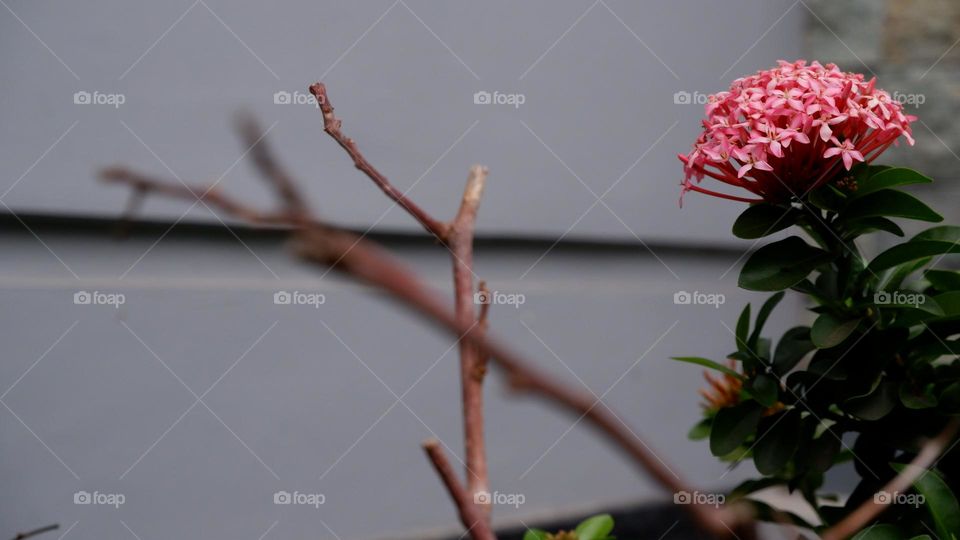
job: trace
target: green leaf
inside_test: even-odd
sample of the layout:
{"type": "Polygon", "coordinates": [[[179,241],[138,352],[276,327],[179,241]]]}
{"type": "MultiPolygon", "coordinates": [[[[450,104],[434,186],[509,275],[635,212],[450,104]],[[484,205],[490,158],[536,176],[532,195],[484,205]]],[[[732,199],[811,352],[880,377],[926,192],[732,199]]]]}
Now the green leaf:
{"type": "Polygon", "coordinates": [[[548,540],[550,535],[548,532],[538,529],[528,529],[524,535],[522,540],[548,540]]]}
{"type": "Polygon", "coordinates": [[[953,242],[913,239],[913,240],[900,244],[886,250],[875,257],[868,266],[868,271],[877,273],[901,264],[940,254],[951,254],[960,253],[960,244],[953,242]]]}
{"type": "Polygon", "coordinates": [[[578,540],[602,540],[606,539],[614,527],[613,517],[608,514],[603,514],[588,518],[579,524],[575,530],[578,540]]]}
{"type": "Polygon", "coordinates": [[[753,451],[754,461],[758,471],[765,476],[774,475],[784,467],[793,456],[799,446],[800,428],[800,415],[795,409],[771,418],[772,422],[769,428],[759,435],[753,451]]]}
{"type": "Polygon", "coordinates": [[[935,407],[939,401],[933,393],[934,384],[930,383],[922,388],[919,388],[905,380],[899,387],[899,397],[904,406],[910,409],[925,409],[935,407]]]}
{"type": "Polygon", "coordinates": [[[779,396],[779,381],[774,377],[767,374],[760,374],[753,379],[746,390],[755,400],[765,407],[771,407],[777,403],[779,396]]]}
{"type": "Polygon", "coordinates": [[[780,291],[769,298],[762,306],[758,312],[755,323],[755,326],[748,342],[750,348],[756,351],[758,341],[760,337],[763,327],[772,312],[785,295],[785,291],[780,291]]]}
{"type": "Polygon", "coordinates": [[[888,168],[871,175],[863,181],[858,182],[857,191],[851,196],[855,199],[880,190],[905,185],[925,183],[933,183],[932,179],[911,169],[905,168],[888,168]]]}
{"type": "Polygon", "coordinates": [[[860,318],[849,320],[842,320],[833,315],[828,313],[823,313],[815,321],[811,329],[810,335],[813,343],[817,348],[823,349],[835,347],[841,343],[854,332],[861,322],[860,318]]]}
{"type": "Polygon", "coordinates": [[[960,226],[946,225],[929,228],[919,233],[912,238],[913,241],[920,240],[938,241],[956,243],[960,242],[960,226]]]}
{"type": "Polygon", "coordinates": [[[719,371],[728,375],[730,375],[742,380],[743,379],[743,375],[724,365],[709,359],[698,357],[671,357],[672,360],[698,365],[719,371]]]}
{"type": "Polygon", "coordinates": [[[808,353],[815,348],[810,338],[810,327],[798,326],[786,331],[778,343],[775,350],[773,361],[773,368],[776,373],[782,375],[789,371],[808,353]]]}
{"type": "MultiPolygon", "coordinates": [[[[953,493],[936,471],[926,470],[914,480],[913,485],[916,490],[925,497],[924,505],[935,522],[938,536],[945,539],[954,537],[960,530],[960,505],[953,493]]],[[[906,469],[916,467],[908,464],[891,464],[899,474],[906,469]]]]}
{"type": "Polygon", "coordinates": [[[934,540],[928,535],[922,535],[911,538],[910,540],[934,540]]]}
{"type": "Polygon", "coordinates": [[[774,233],[793,225],[797,219],[797,214],[794,210],[765,203],[758,203],[747,208],[736,220],[733,226],[733,234],[739,238],[748,239],[757,239],[774,233]]]}
{"type": "Polygon", "coordinates": [[[882,231],[890,233],[896,236],[903,237],[905,233],[895,222],[883,217],[870,217],[852,221],[846,224],[847,237],[854,237],[875,231],[882,231]]]}
{"type": "Polygon", "coordinates": [[[748,401],[732,407],[720,409],[715,416],[710,436],[710,450],[716,456],[724,456],[736,450],[751,435],[755,433],[763,408],[753,401],[748,401]]]}
{"type": "Polygon", "coordinates": [[[751,307],[749,303],[748,303],[740,314],[736,327],[735,336],[736,338],[738,351],[750,353],[748,345],[748,335],[750,327],[750,315],[751,307]]]}
{"type": "Polygon", "coordinates": [[[955,291],[960,290],[960,272],[955,271],[931,269],[925,272],[924,277],[938,290],[942,292],[955,291]]]}
{"type": "Polygon", "coordinates": [[[849,203],[842,213],[843,221],[872,217],[897,217],[932,222],[942,222],[943,217],[931,209],[925,204],[911,195],[901,191],[885,189],[856,198],[849,203]]]}
{"type": "Polygon", "coordinates": [[[778,291],[791,287],[804,279],[815,269],[822,264],[829,261],[831,257],[827,252],[809,245],[799,237],[792,236],[783,240],[766,245],[751,255],[745,264],[739,277],[739,286],[747,290],[764,291],[778,291]]]}
{"type": "Polygon", "coordinates": [[[688,433],[688,439],[695,441],[706,439],[710,433],[712,423],[712,419],[706,418],[692,427],[688,433]]]}
{"type": "Polygon", "coordinates": [[[888,524],[881,524],[879,525],[872,525],[862,531],[853,537],[852,540],[902,540],[903,536],[896,526],[888,524]]]}
{"type": "Polygon", "coordinates": [[[869,421],[879,420],[891,412],[899,402],[897,387],[896,383],[890,382],[882,382],[870,393],[864,396],[855,397],[848,400],[844,403],[843,408],[845,411],[861,419],[869,421]]]}

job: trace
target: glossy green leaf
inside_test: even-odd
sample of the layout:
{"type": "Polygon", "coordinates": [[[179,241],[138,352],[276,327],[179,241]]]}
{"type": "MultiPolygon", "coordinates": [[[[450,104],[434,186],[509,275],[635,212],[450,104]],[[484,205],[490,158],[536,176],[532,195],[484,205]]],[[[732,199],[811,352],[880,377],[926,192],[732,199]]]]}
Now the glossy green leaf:
{"type": "Polygon", "coordinates": [[[528,529],[524,535],[523,540],[548,540],[550,535],[548,532],[542,530],[536,529],[528,529]]]}
{"type": "Polygon", "coordinates": [[[750,383],[746,389],[749,394],[758,402],[765,407],[771,407],[777,403],[779,396],[780,385],[778,380],[773,376],[766,374],[759,374],[750,383]]]}
{"type": "Polygon", "coordinates": [[[890,382],[882,382],[870,393],[864,396],[855,397],[848,400],[843,404],[843,409],[847,412],[863,420],[872,421],[878,420],[884,417],[894,409],[899,401],[899,397],[896,383],[890,382]]]}
{"type": "Polygon", "coordinates": [[[754,239],[761,238],[787,228],[796,222],[797,214],[795,210],[781,207],[766,203],[759,203],[750,206],[737,218],[733,226],[733,234],[739,238],[748,239],[754,239]]]}
{"type": "MultiPolygon", "coordinates": [[[[960,534],[960,505],[952,491],[936,471],[925,470],[913,482],[913,487],[925,497],[924,505],[936,524],[937,535],[941,538],[951,538],[955,535],[960,534]]],[[[914,466],[907,464],[892,464],[893,468],[899,473],[914,466]]]]}
{"type": "Polygon", "coordinates": [[[614,527],[613,517],[608,514],[603,514],[588,518],[579,524],[575,530],[578,540],[605,540],[612,531],[614,527]]]}
{"type": "Polygon", "coordinates": [[[735,332],[735,336],[737,343],[737,347],[738,351],[748,353],[752,352],[748,349],[748,335],[750,327],[751,305],[748,303],[742,311],[738,319],[735,332]]]}
{"type": "Polygon", "coordinates": [[[943,220],[942,216],[934,211],[921,201],[911,195],[901,191],[886,189],[870,193],[852,200],[842,212],[843,221],[873,217],[897,217],[932,222],[939,222],[943,220]]]}
{"type": "Polygon", "coordinates": [[[831,257],[827,252],[809,245],[799,237],[792,236],[786,239],[766,245],[758,250],[749,257],[743,268],[739,277],[739,286],[745,289],[759,291],[778,291],[791,287],[804,279],[815,269],[822,264],[829,261],[831,257]]]}
{"type": "Polygon", "coordinates": [[[876,256],[867,267],[869,272],[877,273],[901,264],[940,254],[953,254],[960,253],[960,244],[953,242],[913,239],[913,240],[894,246],[876,256]]]}
{"type": "Polygon", "coordinates": [[[929,228],[915,235],[911,240],[915,241],[920,240],[938,241],[955,243],[960,242],[960,226],[948,225],[944,225],[929,228]]]}
{"type": "Polygon", "coordinates": [[[854,332],[861,322],[861,319],[842,320],[833,315],[828,313],[824,313],[817,318],[811,328],[810,336],[813,343],[817,348],[824,349],[834,347],[841,343],[854,332]]]}
{"type": "Polygon", "coordinates": [[[806,354],[815,349],[815,347],[810,338],[810,327],[799,326],[790,329],[785,333],[777,344],[772,362],[774,371],[781,375],[785,374],[793,368],[806,354]]]}
{"type": "Polygon", "coordinates": [[[754,461],[758,471],[765,476],[773,475],[780,471],[789,461],[798,449],[800,433],[800,416],[797,410],[782,413],[777,416],[770,418],[771,422],[770,427],[759,435],[753,451],[754,461]]]}
{"type": "Polygon", "coordinates": [[[883,217],[870,217],[848,222],[845,227],[848,237],[856,237],[870,232],[879,231],[887,232],[895,235],[901,237],[905,234],[901,227],[891,220],[883,217]]]}
{"type": "Polygon", "coordinates": [[[690,440],[696,441],[708,438],[710,433],[712,423],[712,419],[708,418],[699,422],[691,428],[687,435],[690,440]]]}
{"type": "Polygon", "coordinates": [[[748,341],[749,346],[755,350],[757,349],[757,345],[763,328],[770,315],[775,308],[785,295],[785,291],[780,291],[769,298],[762,306],[757,314],[754,328],[748,341]]]}
{"type": "Polygon", "coordinates": [[[716,370],[735,377],[739,379],[743,379],[743,375],[724,365],[709,359],[698,357],[671,357],[672,360],[693,364],[716,370]]]}
{"type": "Polygon", "coordinates": [[[732,407],[720,409],[715,416],[710,437],[710,450],[716,456],[724,456],[731,453],[747,440],[747,438],[755,433],[763,408],[754,401],[748,401],[732,407]]]}
{"type": "Polygon", "coordinates": [[[856,192],[852,196],[852,198],[859,198],[874,192],[884,189],[905,185],[927,183],[933,183],[932,179],[918,172],[911,169],[894,167],[895,168],[887,168],[871,175],[858,183],[856,192]]]}
{"type": "Polygon", "coordinates": [[[925,272],[924,277],[938,290],[942,292],[953,291],[960,291],[960,272],[948,270],[942,270],[932,269],[925,272]]]}

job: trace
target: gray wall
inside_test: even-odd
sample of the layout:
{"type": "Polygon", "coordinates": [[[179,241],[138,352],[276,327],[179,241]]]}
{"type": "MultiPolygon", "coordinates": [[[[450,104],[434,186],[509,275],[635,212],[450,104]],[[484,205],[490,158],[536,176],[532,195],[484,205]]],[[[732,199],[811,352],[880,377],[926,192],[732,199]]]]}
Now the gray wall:
{"type": "MultiPolygon", "coordinates": [[[[678,471],[702,486],[729,486],[750,468],[727,474],[702,443],[688,443],[684,435],[698,416],[699,369],[666,360],[677,353],[720,358],[734,343],[729,331],[743,302],[764,298],[736,290],[736,267],[749,244],[732,242],[727,231],[738,206],[691,196],[681,212],[676,206],[681,170],[674,154],[686,151],[697,132],[700,106],[674,103],[675,92],[714,92],[739,75],[800,54],[805,13],[789,1],[549,2],[272,2],[8,2],[0,10],[0,116],[0,200],[10,212],[99,217],[116,215],[126,193],[93,183],[96,168],[116,161],[171,178],[219,186],[254,203],[271,204],[230,133],[229,115],[244,106],[260,116],[278,153],[308,187],[313,202],[333,221],[364,229],[416,231],[414,224],[353,170],[343,153],[322,134],[318,112],[306,105],[274,105],[274,92],[300,90],[323,77],[349,133],[396,183],[439,216],[452,215],[470,163],[489,164],[492,175],[479,222],[480,233],[544,237],[547,243],[509,247],[491,242],[477,253],[478,272],[497,291],[525,294],[525,305],[493,309],[493,330],[556,373],[601,395],[678,471]],[[627,249],[547,249],[556,238],[626,241],[627,249]],[[473,93],[483,90],[525,94],[520,108],[473,104],[473,93]],[[674,305],[680,290],[724,294],[721,307],[674,305]],[[121,107],[73,104],[77,91],[123,94],[121,107]]],[[[457,530],[455,514],[417,445],[435,435],[461,455],[456,360],[450,340],[366,290],[298,265],[271,239],[153,229],[119,244],[102,231],[34,226],[7,227],[0,236],[0,295],[5,361],[0,364],[1,535],[59,521],[71,538],[157,538],[420,537],[435,529],[457,530]],[[318,509],[272,504],[277,490],[324,493],[327,501],[318,509]],[[278,289],[325,293],[321,308],[273,305],[278,289]],[[120,509],[72,503],[75,491],[125,494],[120,509]],[[123,293],[122,308],[73,304],[76,291],[123,293]]],[[[524,506],[496,508],[498,524],[607,504],[669,499],[582,425],[534,400],[510,398],[493,375],[487,405],[493,487],[526,496],[524,506]]],[[[402,243],[389,245],[442,291],[449,291],[448,259],[439,248],[402,243]]],[[[208,211],[153,199],[143,213],[162,222],[218,223],[208,211]]],[[[787,301],[771,321],[771,332],[784,329],[804,317],[799,305],[787,301]]]]}

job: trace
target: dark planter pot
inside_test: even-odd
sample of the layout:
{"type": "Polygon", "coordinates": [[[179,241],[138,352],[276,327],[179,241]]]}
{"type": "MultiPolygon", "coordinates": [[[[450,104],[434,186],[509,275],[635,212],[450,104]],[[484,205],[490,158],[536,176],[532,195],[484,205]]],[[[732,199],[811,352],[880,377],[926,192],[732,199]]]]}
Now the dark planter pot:
{"type": "MultiPolygon", "coordinates": [[[[619,540],[705,540],[709,538],[697,529],[683,510],[675,505],[667,504],[665,505],[647,505],[606,511],[615,519],[614,536],[619,540]]],[[[604,513],[603,509],[589,514],[573,516],[547,522],[529,522],[528,526],[552,532],[563,530],[571,530],[581,521],[591,515],[604,513]]],[[[522,540],[527,529],[521,528],[498,529],[497,536],[499,540],[522,540]]]]}

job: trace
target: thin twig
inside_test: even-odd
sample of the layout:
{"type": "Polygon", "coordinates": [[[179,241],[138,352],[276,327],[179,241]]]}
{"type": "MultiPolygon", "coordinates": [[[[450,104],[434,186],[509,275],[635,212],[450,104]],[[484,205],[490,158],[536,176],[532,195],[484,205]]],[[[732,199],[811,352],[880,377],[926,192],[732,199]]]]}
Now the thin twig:
{"type": "Polygon", "coordinates": [[[263,177],[274,190],[287,212],[305,218],[311,215],[306,199],[300,191],[297,184],[274,157],[265,138],[265,134],[253,116],[247,113],[238,115],[237,122],[237,130],[244,145],[249,152],[257,168],[263,177]]]}
{"type": "Polygon", "coordinates": [[[354,140],[344,135],[341,131],[341,121],[335,116],[333,107],[328,100],[325,87],[323,83],[318,82],[310,86],[309,90],[315,96],[322,112],[325,132],[329,134],[351,157],[356,168],[365,174],[391,199],[400,205],[428,230],[432,234],[442,242],[446,238],[447,225],[435,219],[412,201],[402,192],[390,183],[387,178],[368,162],[359,150],[354,140]]]}
{"type": "Polygon", "coordinates": [[[27,532],[20,533],[15,536],[12,540],[21,540],[33,537],[42,534],[56,530],[59,528],[59,524],[53,524],[43,527],[27,532]]]}
{"type": "Polygon", "coordinates": [[[462,523],[473,540],[497,540],[494,535],[479,506],[475,505],[472,497],[463,487],[458,480],[438,441],[434,439],[429,439],[423,443],[423,447],[429,459],[440,477],[456,507],[462,523]]]}
{"type": "MultiPolygon", "coordinates": [[[[927,441],[910,464],[884,486],[882,491],[889,493],[895,493],[904,492],[910,489],[914,481],[927,472],[930,467],[934,464],[957,433],[960,423],[957,419],[951,419],[937,436],[927,441]]],[[[876,498],[871,497],[842,520],[823,533],[822,540],[843,540],[853,535],[862,529],[886,510],[890,502],[877,502],[876,498]]]]}
{"type": "MultiPolygon", "coordinates": [[[[491,507],[489,498],[476,496],[489,491],[489,485],[484,436],[483,391],[483,380],[480,351],[476,344],[466,340],[459,340],[463,416],[464,420],[465,461],[468,493],[476,500],[484,501],[479,503],[483,514],[489,518],[491,507]]],[[[447,243],[452,255],[453,275],[455,302],[455,315],[461,327],[476,328],[477,312],[474,292],[473,251],[474,232],[477,213],[487,176],[487,168],[477,165],[471,168],[459,210],[448,230],[447,243]]]]}

